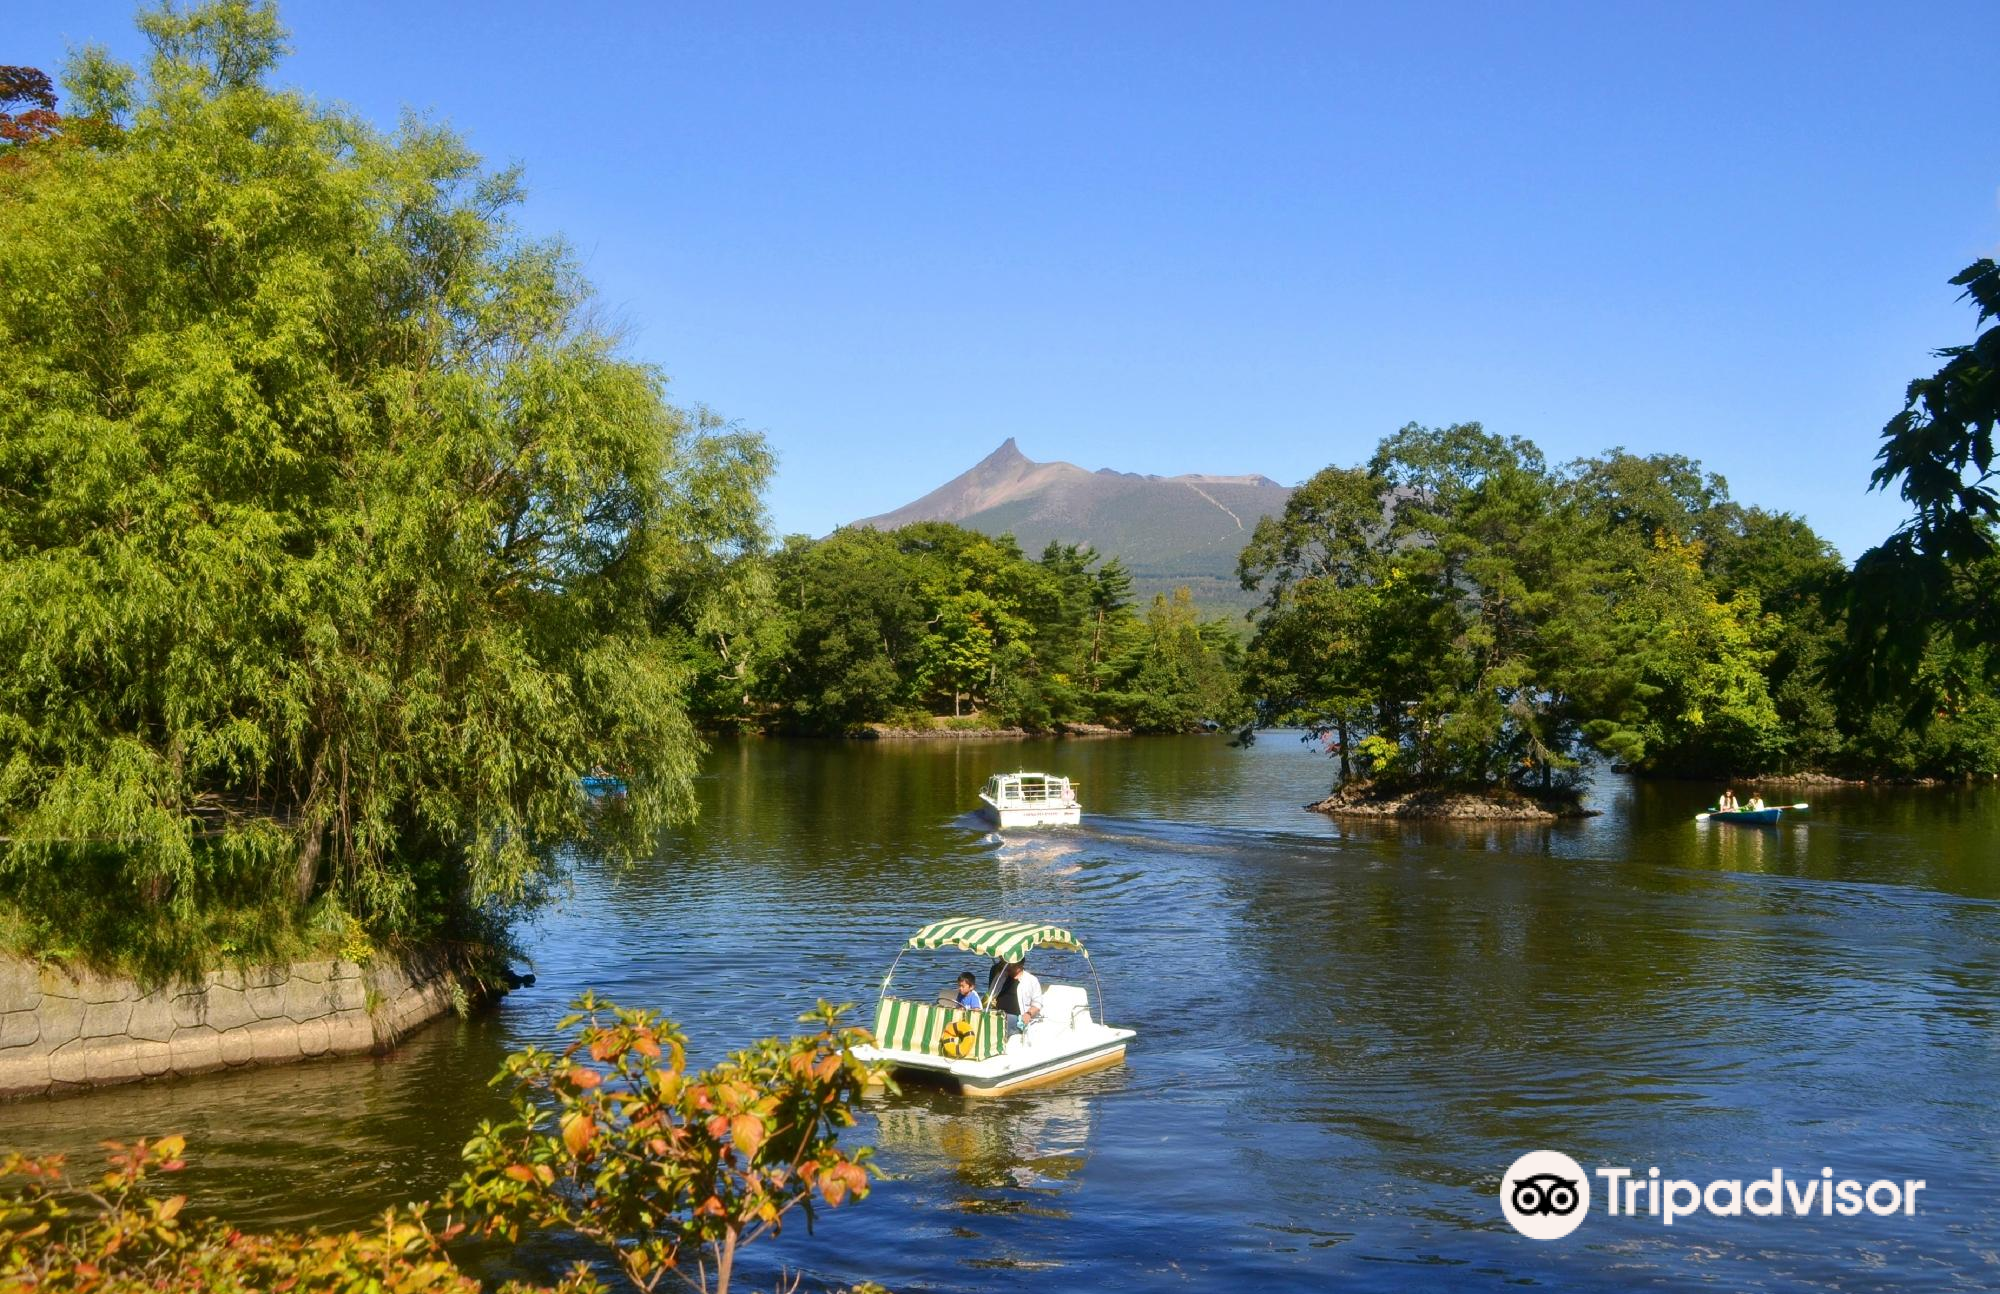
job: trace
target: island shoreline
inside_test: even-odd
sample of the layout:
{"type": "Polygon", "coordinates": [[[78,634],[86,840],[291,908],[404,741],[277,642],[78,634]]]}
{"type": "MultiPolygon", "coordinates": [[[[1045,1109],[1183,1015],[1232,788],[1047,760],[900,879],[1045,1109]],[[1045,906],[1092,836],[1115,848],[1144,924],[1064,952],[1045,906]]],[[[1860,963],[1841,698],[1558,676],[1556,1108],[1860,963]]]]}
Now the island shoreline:
{"type": "Polygon", "coordinates": [[[1369,782],[1355,782],[1338,788],[1321,800],[1303,806],[1306,810],[1338,817],[1412,820],[1549,823],[1598,816],[1602,811],[1583,807],[1574,796],[1560,795],[1541,797],[1511,790],[1452,787],[1381,788],[1369,782]]]}

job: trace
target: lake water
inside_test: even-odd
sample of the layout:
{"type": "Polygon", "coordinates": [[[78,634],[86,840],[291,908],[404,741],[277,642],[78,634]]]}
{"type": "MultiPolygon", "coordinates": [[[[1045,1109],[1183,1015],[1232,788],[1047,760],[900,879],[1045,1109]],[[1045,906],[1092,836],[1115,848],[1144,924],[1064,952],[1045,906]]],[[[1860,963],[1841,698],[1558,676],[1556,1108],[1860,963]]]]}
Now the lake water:
{"type": "MultiPolygon", "coordinates": [[[[1300,811],[1330,777],[1325,759],[1278,733],[1245,750],[1213,738],[1004,743],[722,743],[707,760],[701,822],[664,840],[656,860],[614,875],[579,859],[574,898],[529,933],[540,982],[472,1021],[439,1021],[391,1054],[0,1106],[0,1148],[91,1150],[100,1137],[188,1133],[195,1203],[255,1223],[345,1224],[445,1186],[475,1120],[500,1108],[486,1081],[507,1049],[549,1036],[568,999],[585,986],[678,1018],[705,1056],[781,1031],[819,995],[867,1003],[901,940],[923,921],[964,912],[1054,919],[1091,944],[1110,1022],[1139,1030],[1126,1063],[1045,1091],[980,1102],[923,1090],[873,1103],[857,1135],[895,1175],[868,1200],[750,1251],[749,1273],[766,1289],[783,1261],[813,1289],[873,1278],[898,1291],[1500,1288],[1995,1289],[2000,1271],[2000,790],[1812,790],[1813,811],[1774,830],[1692,825],[1714,788],[1598,777],[1595,819],[1550,827],[1351,824],[1300,811]],[[1786,1175],[1927,1180],[1915,1217],[1606,1218],[1600,1190],[1576,1234],[1541,1244],[1511,1231],[1497,1206],[1499,1176],[1520,1152],[1537,1148],[1697,1181],[1786,1175]],[[1080,779],[1085,826],[998,838],[964,815],[986,775],[1012,767],[1049,768],[1080,779]]],[[[491,1262],[529,1273],[575,1256],[553,1246],[491,1262]]]]}

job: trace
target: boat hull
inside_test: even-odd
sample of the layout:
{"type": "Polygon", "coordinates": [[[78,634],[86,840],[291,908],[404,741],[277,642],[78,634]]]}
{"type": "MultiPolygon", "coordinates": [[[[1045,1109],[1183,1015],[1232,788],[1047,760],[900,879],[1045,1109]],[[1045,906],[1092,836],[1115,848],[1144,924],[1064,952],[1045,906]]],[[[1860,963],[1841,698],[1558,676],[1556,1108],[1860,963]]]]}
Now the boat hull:
{"type": "Polygon", "coordinates": [[[955,1061],[940,1057],[872,1047],[858,1049],[857,1054],[869,1062],[885,1064],[899,1080],[943,1087],[967,1096],[988,1097],[1034,1089],[1058,1083],[1084,1073],[1118,1064],[1123,1060],[1132,1030],[1115,1029],[1103,1031],[1107,1036],[1088,1045],[1043,1058],[1010,1053],[986,1062],[955,1061]]]}
{"type": "Polygon", "coordinates": [[[981,817],[998,828],[1005,829],[1044,826],[1079,825],[1081,818],[1081,808],[1077,804],[1002,808],[983,800],[979,810],[981,817]]]}
{"type": "Polygon", "coordinates": [[[1126,1050],[1125,1043],[1121,1042],[1105,1050],[1060,1062],[1045,1070],[997,1080],[958,1079],[957,1088],[962,1095],[985,1097],[1037,1088],[1061,1082],[1082,1074],[1122,1063],[1126,1050]]]}

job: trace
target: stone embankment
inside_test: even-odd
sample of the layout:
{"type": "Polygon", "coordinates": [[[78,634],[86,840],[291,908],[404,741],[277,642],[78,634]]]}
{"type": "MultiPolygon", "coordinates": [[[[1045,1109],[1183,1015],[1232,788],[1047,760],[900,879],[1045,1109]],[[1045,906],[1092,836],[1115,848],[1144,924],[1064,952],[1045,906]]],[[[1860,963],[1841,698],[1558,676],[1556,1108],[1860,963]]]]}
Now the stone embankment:
{"type": "Polygon", "coordinates": [[[52,1094],[149,1078],[384,1050],[416,1028],[466,1000],[458,976],[442,959],[411,957],[362,965],[341,960],[311,961],[267,969],[211,971],[199,981],[146,988],[130,979],[100,976],[0,956],[0,1098],[52,1094]]]}

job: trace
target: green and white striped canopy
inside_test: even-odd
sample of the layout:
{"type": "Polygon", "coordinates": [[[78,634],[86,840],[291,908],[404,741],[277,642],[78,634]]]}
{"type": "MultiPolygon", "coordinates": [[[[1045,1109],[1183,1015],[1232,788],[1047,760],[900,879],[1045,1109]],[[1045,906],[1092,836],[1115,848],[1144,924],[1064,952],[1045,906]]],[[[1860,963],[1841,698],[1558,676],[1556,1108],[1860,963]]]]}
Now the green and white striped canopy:
{"type": "Polygon", "coordinates": [[[907,947],[924,949],[951,947],[1010,961],[1018,959],[1034,948],[1046,946],[1083,952],[1083,947],[1067,929],[1044,923],[1003,921],[986,918],[958,917],[927,924],[909,939],[907,947]]]}

